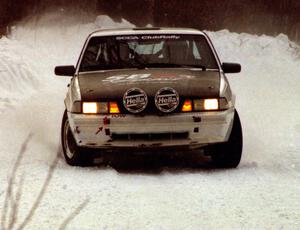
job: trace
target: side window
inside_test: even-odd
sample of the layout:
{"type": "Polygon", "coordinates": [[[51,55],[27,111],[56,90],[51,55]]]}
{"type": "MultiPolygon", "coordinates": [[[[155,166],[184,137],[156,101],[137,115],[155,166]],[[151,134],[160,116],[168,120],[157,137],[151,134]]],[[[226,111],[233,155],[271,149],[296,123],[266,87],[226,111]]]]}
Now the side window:
{"type": "Polygon", "coordinates": [[[203,65],[207,67],[208,68],[214,69],[218,68],[218,66],[216,60],[210,47],[208,43],[204,37],[200,37],[202,38],[196,42],[195,43],[195,49],[198,50],[194,52],[198,53],[200,57],[199,61],[201,65],[203,65]]]}
{"type": "Polygon", "coordinates": [[[88,70],[93,66],[97,65],[97,61],[95,60],[99,59],[100,56],[101,46],[91,45],[89,44],[85,51],[81,64],[80,69],[83,70],[88,70]]]}
{"type": "MultiPolygon", "coordinates": [[[[115,66],[119,64],[119,48],[115,42],[110,40],[97,40],[97,38],[93,39],[91,39],[84,53],[80,68],[80,71],[91,71],[115,66]]],[[[122,53],[125,57],[123,58],[129,58],[125,56],[128,55],[126,52],[126,49],[122,49],[122,53]]]]}

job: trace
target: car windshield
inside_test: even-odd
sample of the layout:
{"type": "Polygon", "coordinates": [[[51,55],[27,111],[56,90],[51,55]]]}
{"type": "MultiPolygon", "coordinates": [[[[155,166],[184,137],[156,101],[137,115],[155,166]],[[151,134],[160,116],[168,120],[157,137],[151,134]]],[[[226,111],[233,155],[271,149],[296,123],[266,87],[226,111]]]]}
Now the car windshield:
{"type": "Polygon", "coordinates": [[[150,34],[144,35],[130,35],[110,36],[92,37],[89,41],[83,55],[79,70],[81,72],[113,69],[132,68],[166,68],[179,67],[209,69],[218,69],[217,63],[206,38],[202,35],[161,34],[150,34]]]}

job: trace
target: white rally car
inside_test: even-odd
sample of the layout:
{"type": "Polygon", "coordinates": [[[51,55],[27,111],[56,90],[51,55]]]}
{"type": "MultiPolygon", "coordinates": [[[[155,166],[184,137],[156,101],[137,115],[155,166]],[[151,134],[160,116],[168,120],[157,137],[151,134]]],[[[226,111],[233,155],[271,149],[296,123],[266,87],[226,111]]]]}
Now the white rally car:
{"type": "Polygon", "coordinates": [[[221,63],[211,42],[206,33],[193,29],[159,28],[135,28],[131,29],[105,30],[97,31],[89,35],[85,43],[76,66],[59,66],[55,68],[55,75],[72,76],[65,102],[66,109],[62,121],[61,139],[64,155],[67,163],[71,165],[86,165],[90,163],[93,155],[90,150],[101,152],[110,151],[120,151],[121,155],[125,150],[136,151],[152,151],[155,155],[157,149],[171,151],[179,149],[208,149],[214,163],[220,167],[237,167],[240,161],[242,153],[242,131],[239,116],[234,106],[234,99],[225,73],[236,73],[241,71],[241,65],[233,63],[221,63]]]}

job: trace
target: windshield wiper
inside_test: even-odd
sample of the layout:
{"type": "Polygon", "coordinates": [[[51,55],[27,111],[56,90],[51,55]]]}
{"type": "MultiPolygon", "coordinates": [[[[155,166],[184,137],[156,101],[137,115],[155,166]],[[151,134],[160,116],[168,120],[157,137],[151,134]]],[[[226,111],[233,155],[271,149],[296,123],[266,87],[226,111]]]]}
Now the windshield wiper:
{"type": "Polygon", "coordinates": [[[182,65],[183,68],[199,68],[203,70],[201,71],[206,71],[207,67],[203,65],[195,64],[190,64],[186,65],[182,65]]]}

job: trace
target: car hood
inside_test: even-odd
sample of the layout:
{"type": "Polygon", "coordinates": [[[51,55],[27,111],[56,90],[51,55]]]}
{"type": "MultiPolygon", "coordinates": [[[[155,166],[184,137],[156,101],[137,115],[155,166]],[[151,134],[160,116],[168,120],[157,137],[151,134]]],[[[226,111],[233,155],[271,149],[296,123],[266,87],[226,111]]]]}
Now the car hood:
{"type": "Polygon", "coordinates": [[[154,97],[158,90],[164,87],[170,87],[176,90],[180,96],[187,97],[219,97],[220,75],[219,71],[204,71],[197,69],[179,69],[169,68],[167,69],[149,69],[137,70],[127,69],[79,73],[78,77],[81,96],[82,100],[88,100],[111,99],[123,97],[126,91],[132,88],[139,88],[145,91],[148,97],[154,97]]]}

